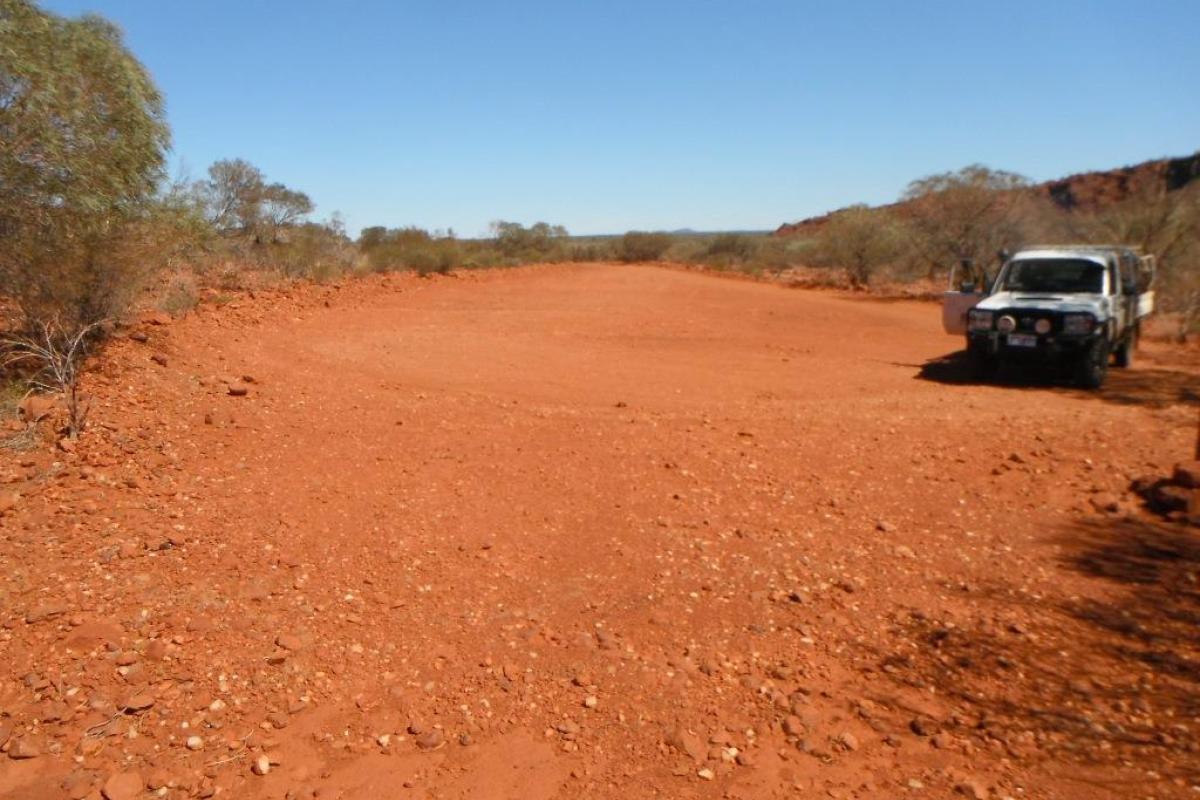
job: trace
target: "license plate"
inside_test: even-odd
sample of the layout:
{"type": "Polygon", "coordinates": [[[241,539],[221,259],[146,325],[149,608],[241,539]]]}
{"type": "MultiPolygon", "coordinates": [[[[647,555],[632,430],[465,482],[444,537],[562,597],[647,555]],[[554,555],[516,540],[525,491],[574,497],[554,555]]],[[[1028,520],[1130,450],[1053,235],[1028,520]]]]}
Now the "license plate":
{"type": "Polygon", "coordinates": [[[1007,345],[1015,347],[1037,347],[1037,337],[1033,335],[1019,334],[1009,334],[1007,338],[1007,345]]]}

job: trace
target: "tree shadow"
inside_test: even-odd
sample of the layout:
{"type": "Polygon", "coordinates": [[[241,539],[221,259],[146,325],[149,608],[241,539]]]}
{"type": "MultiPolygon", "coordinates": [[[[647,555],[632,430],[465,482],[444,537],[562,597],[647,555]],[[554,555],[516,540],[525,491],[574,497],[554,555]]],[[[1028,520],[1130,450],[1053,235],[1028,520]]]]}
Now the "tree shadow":
{"type": "Polygon", "coordinates": [[[1082,398],[1090,398],[1121,405],[1133,405],[1154,408],[1164,408],[1181,404],[1200,403],[1200,376],[1190,372],[1159,367],[1110,368],[1104,387],[1098,391],[1086,391],[1072,387],[1062,369],[1052,365],[1023,369],[1010,366],[1002,369],[994,380],[982,381],[974,377],[965,349],[929,360],[918,366],[916,379],[951,385],[992,385],[1018,389],[1052,389],[1082,398]]]}
{"type": "Polygon", "coordinates": [[[1200,708],[1200,540],[1192,528],[1134,518],[1104,518],[1078,522],[1056,537],[1063,553],[1059,567],[1086,581],[1068,581],[1057,598],[1024,585],[1021,576],[1002,578],[974,594],[973,622],[935,620],[918,613],[903,622],[900,635],[906,643],[882,658],[882,668],[894,681],[923,690],[934,687],[964,710],[945,725],[1003,748],[1017,761],[1047,759],[1120,769],[1132,765],[1193,786],[1200,782],[1200,732],[1195,724],[1200,708]]]}

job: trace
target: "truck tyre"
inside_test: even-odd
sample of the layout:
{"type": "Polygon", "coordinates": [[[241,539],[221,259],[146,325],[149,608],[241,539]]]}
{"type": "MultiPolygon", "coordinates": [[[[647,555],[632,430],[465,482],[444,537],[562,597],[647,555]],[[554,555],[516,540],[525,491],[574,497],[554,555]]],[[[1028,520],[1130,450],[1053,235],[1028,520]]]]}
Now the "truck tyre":
{"type": "Polygon", "coordinates": [[[1082,388],[1095,390],[1102,386],[1106,377],[1110,353],[1110,346],[1106,336],[1097,339],[1080,354],[1076,367],[1077,372],[1076,377],[1077,382],[1082,388]]]}
{"type": "Polygon", "coordinates": [[[968,344],[967,354],[971,377],[975,380],[988,381],[994,378],[998,370],[998,360],[997,356],[989,352],[986,345],[976,345],[968,344]]]}
{"type": "Polygon", "coordinates": [[[1134,359],[1134,353],[1137,346],[1137,329],[1133,328],[1128,334],[1116,350],[1114,356],[1114,363],[1117,368],[1127,368],[1132,366],[1134,359]]]}

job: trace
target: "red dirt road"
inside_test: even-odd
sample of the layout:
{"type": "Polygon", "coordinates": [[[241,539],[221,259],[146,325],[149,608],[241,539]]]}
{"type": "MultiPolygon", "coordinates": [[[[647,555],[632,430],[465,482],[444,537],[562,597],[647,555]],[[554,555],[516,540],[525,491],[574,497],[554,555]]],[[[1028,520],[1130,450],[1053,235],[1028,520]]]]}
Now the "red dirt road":
{"type": "Polygon", "coordinates": [[[90,383],[93,427],[74,451],[5,455],[0,585],[0,797],[102,796],[371,798],[1192,797],[1200,780],[1200,653],[1196,633],[1200,548],[1187,528],[1148,518],[1124,491],[1135,475],[1165,472],[1192,450],[1196,375],[1153,349],[1099,395],[1048,386],[969,386],[940,357],[956,348],[931,304],[867,302],[662,268],[600,265],[525,269],[429,280],[381,278],[207,305],[183,320],[113,344],[90,383]]]}

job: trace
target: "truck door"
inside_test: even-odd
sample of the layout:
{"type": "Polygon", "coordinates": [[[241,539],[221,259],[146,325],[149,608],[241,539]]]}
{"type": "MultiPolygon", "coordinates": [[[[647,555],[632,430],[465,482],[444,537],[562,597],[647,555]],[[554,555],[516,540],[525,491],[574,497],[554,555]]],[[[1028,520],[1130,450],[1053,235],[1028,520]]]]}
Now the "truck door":
{"type": "Polygon", "coordinates": [[[967,317],[969,310],[987,297],[984,287],[977,286],[974,282],[969,263],[954,266],[951,271],[948,290],[943,293],[942,310],[942,322],[945,333],[956,335],[965,335],[967,331],[967,317]]]}

